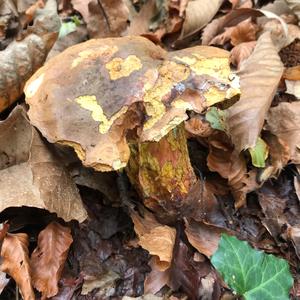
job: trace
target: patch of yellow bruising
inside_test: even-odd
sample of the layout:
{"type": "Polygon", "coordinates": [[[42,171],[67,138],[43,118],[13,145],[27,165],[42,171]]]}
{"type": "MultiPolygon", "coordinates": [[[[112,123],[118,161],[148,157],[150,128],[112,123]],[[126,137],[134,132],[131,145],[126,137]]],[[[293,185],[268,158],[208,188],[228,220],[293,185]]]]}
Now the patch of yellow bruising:
{"type": "Polygon", "coordinates": [[[145,94],[144,97],[144,103],[146,112],[149,118],[144,125],[145,130],[152,128],[161,118],[165,114],[166,108],[162,101],[164,96],[171,92],[172,88],[178,83],[187,79],[190,74],[189,68],[181,64],[178,64],[172,61],[166,61],[159,69],[158,77],[155,83],[151,85],[147,84],[144,85],[145,94]]]}
{"type": "Polygon", "coordinates": [[[109,119],[107,117],[104,113],[102,108],[98,103],[95,95],[87,95],[85,96],[81,96],[75,99],[76,102],[83,108],[87,110],[91,111],[91,115],[94,120],[98,122],[100,122],[99,127],[99,131],[102,135],[103,134],[107,133],[116,119],[117,119],[127,111],[127,106],[122,107],[120,111],[115,114],[109,119]]]}
{"type": "Polygon", "coordinates": [[[129,55],[126,59],[120,58],[115,58],[109,62],[105,65],[107,70],[108,70],[110,77],[111,80],[115,80],[119,79],[123,77],[127,77],[133,72],[138,70],[142,68],[142,64],[140,60],[137,56],[133,55],[129,55]]]}
{"type": "Polygon", "coordinates": [[[175,59],[184,63],[188,65],[193,72],[197,75],[207,75],[228,81],[228,79],[230,72],[230,68],[229,64],[228,59],[227,57],[216,57],[208,58],[200,55],[194,52],[192,57],[187,56],[181,57],[176,56],[175,59]]]}
{"type": "Polygon", "coordinates": [[[38,76],[35,80],[31,81],[25,88],[24,91],[26,98],[30,98],[33,97],[41,85],[43,81],[44,77],[45,74],[43,72],[42,74],[38,76]]]}
{"type": "Polygon", "coordinates": [[[78,53],[78,57],[73,60],[71,67],[72,69],[79,65],[81,63],[88,59],[94,59],[98,57],[106,59],[108,59],[119,50],[117,46],[109,46],[105,45],[100,48],[94,49],[85,50],[78,53]]]}
{"type": "Polygon", "coordinates": [[[59,141],[56,143],[63,145],[68,146],[73,148],[77,155],[80,160],[83,161],[85,160],[86,154],[84,150],[80,144],[72,141],[61,140],[63,141],[59,141]]]}

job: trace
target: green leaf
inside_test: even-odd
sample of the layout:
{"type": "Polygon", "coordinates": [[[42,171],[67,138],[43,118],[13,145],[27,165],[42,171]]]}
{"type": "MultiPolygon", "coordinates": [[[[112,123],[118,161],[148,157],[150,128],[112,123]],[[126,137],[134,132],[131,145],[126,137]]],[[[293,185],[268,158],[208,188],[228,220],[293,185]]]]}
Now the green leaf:
{"type": "Polygon", "coordinates": [[[205,116],[206,120],[210,123],[211,127],[218,130],[225,131],[225,118],[226,112],[216,108],[217,107],[211,107],[208,111],[205,116]]]}
{"type": "Polygon", "coordinates": [[[268,255],[261,251],[256,250],[249,246],[247,242],[241,241],[234,237],[223,234],[219,243],[218,250],[212,255],[211,262],[222,276],[224,280],[238,295],[242,295],[247,300],[289,300],[289,291],[293,284],[293,279],[290,273],[288,263],[283,259],[277,258],[272,255],[268,255]]]}
{"type": "Polygon", "coordinates": [[[76,31],[76,23],[72,21],[68,22],[63,22],[60,28],[59,34],[59,38],[61,38],[67,35],[72,32],[76,31]]]}
{"type": "Polygon", "coordinates": [[[249,148],[250,156],[251,154],[252,165],[259,168],[264,168],[265,166],[265,160],[267,159],[268,155],[268,146],[264,141],[264,140],[259,137],[254,148],[249,148]]]}

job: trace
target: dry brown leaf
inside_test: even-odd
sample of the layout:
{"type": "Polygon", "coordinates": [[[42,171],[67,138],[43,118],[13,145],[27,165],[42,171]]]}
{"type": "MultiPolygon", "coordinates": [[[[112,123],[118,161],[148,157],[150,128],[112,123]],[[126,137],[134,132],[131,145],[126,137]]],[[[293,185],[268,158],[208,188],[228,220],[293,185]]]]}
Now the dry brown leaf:
{"type": "Polygon", "coordinates": [[[224,45],[231,40],[231,36],[233,31],[234,31],[235,27],[228,27],[223,30],[225,31],[216,36],[210,41],[209,45],[224,45]]]}
{"type": "Polygon", "coordinates": [[[239,8],[241,9],[236,9],[231,11],[226,15],[215,19],[205,27],[205,28],[202,35],[202,45],[209,45],[214,37],[215,37],[219,34],[222,33],[225,28],[232,27],[237,25],[241,22],[249,18],[250,17],[259,17],[264,15],[261,11],[249,8],[239,8]]]}
{"type": "Polygon", "coordinates": [[[0,272],[0,296],[2,292],[9,282],[10,280],[11,279],[6,277],[6,273],[5,273],[1,271],[0,272]]]}
{"type": "Polygon", "coordinates": [[[282,102],[278,106],[271,108],[267,117],[267,129],[271,131],[271,133],[275,135],[285,143],[289,148],[289,152],[292,163],[299,164],[300,162],[300,102],[294,102],[290,103],[282,102]]]}
{"type": "Polygon", "coordinates": [[[286,2],[288,6],[297,17],[298,19],[298,26],[300,23],[300,4],[299,0],[285,0],[285,2],[286,2]]]}
{"type": "Polygon", "coordinates": [[[249,18],[244,21],[240,22],[237,26],[234,27],[234,29],[231,34],[231,44],[235,46],[245,42],[255,41],[256,39],[256,34],[258,30],[258,26],[254,23],[252,22],[251,18],[249,18]]]}
{"type": "Polygon", "coordinates": [[[4,239],[1,250],[1,254],[2,262],[0,267],[1,271],[2,271],[8,274],[13,278],[20,289],[21,294],[24,300],[34,300],[35,298],[31,282],[31,271],[29,262],[28,251],[28,247],[29,243],[27,234],[21,233],[16,234],[8,234],[4,239]]]}
{"type": "Polygon", "coordinates": [[[154,257],[152,257],[149,262],[148,264],[149,264],[151,268],[151,273],[147,274],[144,282],[144,293],[147,294],[155,294],[161,290],[165,285],[170,285],[170,269],[164,270],[162,271],[160,268],[159,263],[157,263],[157,259],[154,257]]]}
{"type": "Polygon", "coordinates": [[[103,0],[99,1],[95,0],[72,0],[71,2],[75,10],[79,11],[87,24],[87,28],[90,38],[97,38],[115,36],[119,36],[126,29],[129,11],[123,0],[103,0]]]}
{"type": "Polygon", "coordinates": [[[242,43],[236,46],[231,50],[230,59],[231,63],[237,66],[237,69],[240,69],[241,63],[247,59],[252,53],[256,45],[256,41],[250,41],[252,42],[248,42],[242,43]]]}
{"type": "Polygon", "coordinates": [[[24,206],[35,207],[45,209],[55,213],[60,217],[68,221],[75,219],[81,222],[86,218],[86,212],[81,201],[77,188],[59,160],[50,151],[41,139],[38,133],[30,124],[22,107],[18,106],[12,112],[8,118],[4,121],[0,122],[0,151],[1,155],[0,166],[0,212],[9,207],[19,207],[24,206]]]}
{"type": "Polygon", "coordinates": [[[43,230],[39,234],[36,248],[32,253],[30,262],[32,270],[32,283],[35,288],[42,293],[42,300],[48,298],[55,296],[58,292],[58,282],[60,279],[63,269],[68,254],[69,248],[73,241],[70,229],[55,222],[52,222],[43,230]]]}
{"type": "Polygon", "coordinates": [[[34,25],[29,29],[33,32],[20,41],[14,41],[4,50],[0,52],[0,112],[2,111],[22,95],[25,83],[36,70],[41,67],[45,60],[47,55],[55,41],[58,35],[58,31],[60,26],[60,22],[57,13],[56,0],[48,0],[44,9],[40,9],[39,12],[34,20],[34,25]]]}
{"type": "Polygon", "coordinates": [[[185,19],[181,33],[180,38],[178,39],[183,39],[199,31],[211,21],[218,11],[224,0],[190,0],[187,5],[185,12],[185,19]]]}
{"type": "Polygon", "coordinates": [[[149,212],[145,211],[144,218],[140,217],[139,214],[133,211],[131,215],[134,225],[134,229],[139,239],[139,245],[145,249],[151,254],[156,256],[159,258],[159,262],[156,264],[160,271],[164,271],[169,268],[172,260],[173,249],[175,242],[176,235],[176,231],[174,228],[158,223],[153,215],[149,212]]]}
{"type": "Polygon", "coordinates": [[[287,67],[284,71],[283,76],[284,79],[294,81],[300,80],[300,65],[297,66],[288,68],[287,67]]]}
{"type": "Polygon", "coordinates": [[[272,41],[270,33],[266,32],[258,39],[256,47],[250,57],[243,63],[239,72],[241,88],[241,95],[240,100],[228,109],[228,115],[227,119],[228,131],[230,134],[237,151],[241,151],[255,146],[263,126],[265,117],[275,94],[281,77],[283,72],[283,65],[272,41]]]}
{"type": "Polygon", "coordinates": [[[205,108],[232,96],[239,92],[229,79],[230,73],[228,51],[210,47],[196,47],[168,53],[142,37],[124,37],[104,40],[92,40],[72,47],[52,59],[29,80],[25,88],[26,100],[30,107],[29,116],[32,122],[50,142],[56,142],[73,147],[85,166],[101,171],[117,170],[126,166],[130,153],[126,137],[129,131],[133,132],[138,126],[138,141],[158,141],[169,132],[188,118],[185,110],[193,110],[199,113],[205,108]],[[65,68],[60,67],[63,60],[65,68]]]}

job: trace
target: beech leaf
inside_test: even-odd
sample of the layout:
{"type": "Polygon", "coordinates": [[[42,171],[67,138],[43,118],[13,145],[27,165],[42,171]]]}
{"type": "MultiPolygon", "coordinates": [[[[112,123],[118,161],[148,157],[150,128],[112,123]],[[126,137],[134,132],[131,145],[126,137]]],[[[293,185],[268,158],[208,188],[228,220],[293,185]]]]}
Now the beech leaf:
{"type": "Polygon", "coordinates": [[[241,99],[228,109],[227,126],[233,142],[239,152],[240,151],[254,147],[262,129],[266,114],[270,106],[276,91],[279,82],[283,72],[283,65],[272,41],[270,33],[266,32],[258,39],[256,47],[250,57],[243,63],[239,72],[241,89],[241,99]]]}
{"type": "Polygon", "coordinates": [[[20,289],[21,294],[24,300],[34,300],[35,298],[31,282],[31,270],[29,262],[28,249],[29,242],[27,234],[21,233],[16,234],[7,234],[3,241],[1,252],[2,263],[0,267],[1,271],[2,271],[8,274],[13,278],[20,289]]]}
{"type": "Polygon", "coordinates": [[[61,276],[66,259],[68,254],[69,248],[73,241],[70,229],[55,222],[52,222],[43,230],[39,233],[37,245],[31,256],[32,278],[33,286],[42,293],[42,299],[53,297],[58,293],[58,282],[61,276]]]}
{"type": "Polygon", "coordinates": [[[238,240],[236,237],[230,236],[223,234],[220,241],[218,249],[211,258],[211,261],[214,266],[220,273],[225,281],[238,295],[242,295],[247,300],[256,300],[254,299],[267,300],[272,299],[285,300],[289,300],[289,291],[293,284],[293,279],[291,275],[287,261],[283,259],[275,257],[276,256],[266,254],[261,251],[256,250],[249,246],[247,242],[238,240]]]}
{"type": "Polygon", "coordinates": [[[259,137],[255,146],[256,147],[250,148],[249,147],[249,151],[251,156],[253,166],[260,168],[266,167],[265,166],[265,160],[267,159],[268,155],[268,146],[264,141],[264,140],[259,137]]]}
{"type": "Polygon", "coordinates": [[[46,209],[51,212],[55,213],[66,221],[76,219],[81,222],[86,218],[86,213],[76,186],[58,158],[51,152],[36,130],[28,121],[25,111],[21,106],[17,106],[5,121],[0,121],[0,132],[1,130],[0,142],[0,211],[10,207],[18,207],[25,206],[46,209]]]}

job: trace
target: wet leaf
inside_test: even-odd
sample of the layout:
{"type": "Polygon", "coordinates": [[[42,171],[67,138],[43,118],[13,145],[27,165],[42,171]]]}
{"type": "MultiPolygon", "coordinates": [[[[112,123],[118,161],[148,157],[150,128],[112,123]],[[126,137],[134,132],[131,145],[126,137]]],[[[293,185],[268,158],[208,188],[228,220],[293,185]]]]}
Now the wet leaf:
{"type": "Polygon", "coordinates": [[[223,2],[223,0],[193,0],[188,2],[185,13],[185,19],[182,30],[180,38],[182,39],[199,31],[206,25],[210,22],[213,17],[215,16],[223,2]]]}
{"type": "Polygon", "coordinates": [[[289,291],[293,283],[293,279],[289,270],[288,263],[284,260],[276,257],[272,255],[268,255],[252,248],[246,242],[238,240],[236,237],[231,237],[223,234],[220,241],[218,249],[212,257],[211,261],[214,266],[221,274],[225,281],[238,295],[242,295],[247,300],[258,299],[258,298],[263,300],[274,299],[289,300],[289,291]]]}
{"type": "Polygon", "coordinates": [[[34,24],[32,29],[32,33],[27,35],[23,40],[18,41],[14,41],[4,50],[0,52],[0,112],[2,111],[16,100],[22,95],[25,83],[30,77],[44,62],[57,37],[60,25],[60,22],[57,13],[56,0],[48,0],[46,6],[42,9],[38,9],[39,12],[34,20],[34,24]]]}
{"type": "Polygon", "coordinates": [[[227,119],[228,131],[237,150],[240,151],[255,146],[257,139],[263,126],[266,115],[277,89],[278,84],[283,72],[283,66],[276,49],[271,39],[270,33],[264,33],[259,39],[255,48],[252,54],[242,66],[238,73],[240,77],[241,91],[242,91],[240,100],[228,109],[228,117],[227,119]]]}
{"type": "Polygon", "coordinates": [[[300,163],[300,136],[299,132],[300,128],[299,126],[300,118],[300,102],[293,102],[291,103],[281,103],[276,107],[271,108],[269,113],[267,117],[267,126],[269,130],[286,144],[289,148],[290,157],[292,162],[298,164],[300,163]]]}
{"type": "Polygon", "coordinates": [[[37,243],[37,247],[32,253],[30,262],[32,270],[32,282],[34,287],[42,293],[42,299],[53,297],[58,293],[58,282],[61,276],[66,259],[68,254],[69,248],[73,241],[70,229],[55,222],[52,222],[43,230],[39,234],[37,243]]]}
{"type": "Polygon", "coordinates": [[[30,125],[25,112],[21,106],[17,106],[12,112],[8,118],[4,121],[0,122],[0,154],[0,211],[10,207],[19,207],[24,206],[35,207],[45,209],[55,213],[60,217],[68,221],[75,219],[82,222],[87,216],[77,189],[71,178],[58,159],[48,148],[44,143],[35,128],[30,125]]]}
{"type": "Polygon", "coordinates": [[[265,166],[265,162],[268,156],[269,151],[268,146],[265,142],[264,140],[259,137],[254,148],[249,148],[250,156],[251,154],[252,165],[259,168],[264,168],[265,166]]]}
{"type": "Polygon", "coordinates": [[[2,271],[8,274],[13,278],[20,289],[21,294],[24,300],[34,300],[35,298],[32,286],[31,279],[31,271],[28,254],[28,247],[29,243],[27,234],[21,233],[16,234],[8,234],[4,239],[1,250],[1,254],[2,262],[0,267],[1,271],[2,271]]]}

